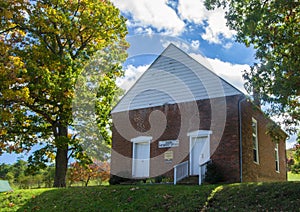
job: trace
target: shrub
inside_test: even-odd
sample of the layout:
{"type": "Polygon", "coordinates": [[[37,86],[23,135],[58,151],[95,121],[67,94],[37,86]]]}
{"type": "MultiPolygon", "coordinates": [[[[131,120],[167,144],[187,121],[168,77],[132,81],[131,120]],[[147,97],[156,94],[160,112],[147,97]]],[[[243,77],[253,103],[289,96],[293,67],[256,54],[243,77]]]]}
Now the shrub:
{"type": "Polygon", "coordinates": [[[205,182],[212,184],[215,184],[223,181],[223,176],[220,170],[217,166],[217,165],[213,163],[209,163],[208,165],[207,163],[207,170],[205,176],[205,182]]]}
{"type": "Polygon", "coordinates": [[[291,172],[295,174],[299,174],[300,172],[300,163],[298,163],[294,165],[291,167],[291,172]]]}
{"type": "Polygon", "coordinates": [[[162,176],[156,176],[154,180],[156,184],[157,183],[161,183],[164,177],[162,176]]]}
{"type": "Polygon", "coordinates": [[[135,181],[132,179],[130,179],[130,175],[129,172],[125,171],[127,172],[121,172],[116,175],[110,175],[110,177],[109,181],[110,185],[115,185],[123,183],[132,183],[135,181]]]}
{"type": "Polygon", "coordinates": [[[130,179],[125,178],[115,175],[111,175],[109,180],[109,184],[111,185],[115,185],[120,184],[123,182],[125,182],[129,180],[130,179]]]}
{"type": "Polygon", "coordinates": [[[288,171],[291,171],[293,166],[295,163],[294,159],[292,158],[288,158],[287,161],[287,165],[288,171]]]}

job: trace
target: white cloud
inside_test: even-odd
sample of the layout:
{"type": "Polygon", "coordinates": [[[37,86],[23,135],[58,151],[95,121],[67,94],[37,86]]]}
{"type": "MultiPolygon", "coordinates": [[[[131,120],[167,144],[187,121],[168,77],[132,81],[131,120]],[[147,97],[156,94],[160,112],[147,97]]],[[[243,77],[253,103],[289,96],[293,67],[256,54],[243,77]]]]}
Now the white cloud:
{"type": "Polygon", "coordinates": [[[229,42],[224,45],[222,46],[226,49],[230,49],[233,45],[233,43],[231,42],[229,42]]]}
{"type": "Polygon", "coordinates": [[[235,31],[230,30],[226,25],[226,19],[224,18],[225,14],[225,10],[221,8],[216,9],[212,11],[207,10],[204,5],[204,0],[197,0],[199,1],[191,0],[179,0],[178,9],[181,18],[190,22],[203,25],[205,32],[200,36],[205,40],[211,43],[221,43],[221,37],[229,39],[234,35],[235,35],[235,31]]]}
{"type": "Polygon", "coordinates": [[[197,49],[198,49],[200,45],[200,41],[198,40],[192,40],[191,44],[192,48],[197,49]]]}
{"type": "Polygon", "coordinates": [[[242,76],[244,70],[250,70],[250,66],[246,64],[234,64],[227,62],[222,61],[218,59],[214,59],[203,57],[202,55],[198,54],[191,53],[190,56],[197,60],[200,63],[217,74],[219,76],[238,89],[244,93],[247,94],[247,93],[244,87],[244,82],[245,82],[242,76]]]}
{"type": "MultiPolygon", "coordinates": [[[[149,27],[156,29],[164,34],[176,36],[181,34],[187,29],[185,25],[184,21],[192,24],[201,25],[205,32],[200,35],[204,40],[206,40],[211,43],[216,43],[220,45],[222,38],[230,39],[235,35],[235,31],[230,30],[226,25],[225,10],[221,8],[218,8],[212,11],[207,10],[204,5],[204,0],[178,0],[178,5],[174,2],[166,0],[111,0],[123,13],[129,14],[132,18],[127,23],[127,27],[133,27],[147,29],[149,30],[149,27]],[[175,10],[176,6],[177,6],[178,16],[175,10]]],[[[150,33],[144,30],[139,33],[150,33]]],[[[191,32],[194,29],[188,28],[191,32]]]]}
{"type": "Polygon", "coordinates": [[[208,61],[211,65],[213,69],[211,70],[213,71],[218,75],[224,79],[237,88],[244,93],[247,94],[247,93],[244,87],[244,82],[245,82],[242,76],[244,70],[250,70],[250,66],[246,64],[230,64],[232,63],[222,61],[218,59],[215,59],[207,58],[208,61]]]}
{"type": "Polygon", "coordinates": [[[149,27],[150,28],[139,27],[134,30],[135,32],[135,34],[145,34],[149,36],[152,36],[154,34],[153,30],[149,27]]]}
{"type": "Polygon", "coordinates": [[[209,11],[207,19],[207,23],[208,25],[205,29],[205,33],[201,35],[203,39],[208,41],[211,43],[221,43],[221,36],[226,37],[224,38],[229,39],[233,37],[236,33],[235,31],[229,29],[226,25],[226,19],[224,18],[225,12],[223,9],[217,9],[213,11],[209,11]]]}
{"type": "Polygon", "coordinates": [[[127,92],[132,86],[140,77],[148,68],[151,65],[144,65],[135,67],[134,65],[128,65],[125,70],[125,76],[121,78],[118,78],[116,84],[127,92]]]}
{"type": "Polygon", "coordinates": [[[168,0],[125,0],[127,1],[121,0],[111,0],[119,9],[125,13],[129,13],[133,18],[134,23],[137,25],[146,27],[149,26],[156,28],[159,31],[164,31],[168,34],[177,35],[184,31],[185,24],[177,15],[173,9],[167,5],[168,0]]]}
{"type": "Polygon", "coordinates": [[[205,7],[202,0],[197,0],[199,1],[193,0],[179,0],[178,3],[178,11],[180,15],[180,17],[184,20],[198,24],[203,24],[203,22],[206,18],[207,20],[207,14],[208,12],[205,7]]]}
{"type": "Polygon", "coordinates": [[[213,70],[213,68],[211,64],[208,60],[207,58],[200,54],[192,53],[189,54],[189,55],[196,60],[201,64],[211,70],[213,70]]]}
{"type": "Polygon", "coordinates": [[[161,39],[160,41],[163,47],[164,48],[165,48],[171,44],[171,43],[178,47],[180,49],[186,52],[188,52],[190,49],[190,45],[186,42],[182,40],[176,39],[172,39],[169,38],[165,39],[161,39]]]}

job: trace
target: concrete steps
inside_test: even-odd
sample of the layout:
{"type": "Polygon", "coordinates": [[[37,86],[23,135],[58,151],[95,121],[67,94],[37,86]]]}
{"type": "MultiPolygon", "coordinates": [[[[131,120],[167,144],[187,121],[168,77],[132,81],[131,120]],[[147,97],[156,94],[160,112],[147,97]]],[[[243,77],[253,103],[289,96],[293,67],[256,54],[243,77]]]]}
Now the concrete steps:
{"type": "Polygon", "coordinates": [[[176,183],[179,185],[198,185],[199,181],[199,176],[190,176],[186,178],[185,178],[178,182],[176,183]]]}

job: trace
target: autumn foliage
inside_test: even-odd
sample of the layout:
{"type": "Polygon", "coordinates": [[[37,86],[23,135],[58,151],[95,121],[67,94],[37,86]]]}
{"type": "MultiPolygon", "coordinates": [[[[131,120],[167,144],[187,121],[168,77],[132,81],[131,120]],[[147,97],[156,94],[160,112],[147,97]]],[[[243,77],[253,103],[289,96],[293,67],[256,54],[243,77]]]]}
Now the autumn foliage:
{"type": "Polygon", "coordinates": [[[75,182],[83,182],[87,187],[90,180],[96,180],[99,182],[104,182],[109,180],[110,174],[110,164],[106,161],[104,162],[96,161],[93,163],[88,165],[84,165],[78,162],[75,162],[71,164],[71,168],[69,170],[69,176],[70,184],[72,184],[75,182]]]}
{"type": "Polygon", "coordinates": [[[117,91],[116,78],[124,73],[121,65],[127,56],[126,51],[128,45],[125,39],[127,32],[126,21],[118,9],[110,1],[88,0],[34,0],[0,0],[0,123],[0,155],[5,152],[12,153],[29,152],[33,146],[37,147],[29,160],[30,165],[38,168],[43,167],[50,162],[55,162],[54,187],[65,187],[68,161],[71,157],[79,161],[87,160],[87,153],[83,152],[91,141],[102,147],[92,150],[105,156],[109,151],[110,143],[109,130],[110,120],[109,113],[117,91]],[[91,116],[96,118],[93,130],[88,132],[76,128],[77,133],[69,137],[70,131],[75,126],[82,129],[90,129],[90,126],[83,126],[86,122],[77,119],[91,116]],[[95,108],[95,114],[85,109],[90,107],[95,108]],[[95,89],[92,93],[90,88],[81,85],[88,85],[95,89]],[[84,109],[76,110],[74,105],[84,109]],[[82,92],[78,92],[78,87],[83,88],[82,92]],[[42,148],[38,148],[36,144],[40,144],[42,148]],[[93,83],[87,82],[90,79],[93,83]]]}

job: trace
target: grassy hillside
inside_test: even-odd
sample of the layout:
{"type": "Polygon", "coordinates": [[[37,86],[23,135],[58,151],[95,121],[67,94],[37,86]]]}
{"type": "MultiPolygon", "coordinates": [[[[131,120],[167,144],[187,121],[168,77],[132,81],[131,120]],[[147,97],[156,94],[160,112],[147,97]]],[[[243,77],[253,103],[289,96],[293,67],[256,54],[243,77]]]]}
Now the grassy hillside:
{"type": "Polygon", "coordinates": [[[244,212],[245,211],[299,211],[300,205],[300,198],[299,194],[300,190],[300,182],[287,182],[285,183],[259,183],[237,184],[222,186],[217,187],[212,193],[207,202],[206,209],[216,211],[241,211],[242,208],[244,212]]]}
{"type": "Polygon", "coordinates": [[[10,193],[0,193],[0,205],[1,211],[100,211],[178,211],[225,210],[230,211],[251,210],[249,211],[257,210],[262,211],[266,210],[273,211],[297,211],[300,207],[300,182],[288,182],[284,183],[267,183],[233,184],[216,186],[216,185],[193,186],[153,185],[112,186],[88,187],[82,187],[62,189],[42,189],[20,190],[10,193]]]}
{"type": "Polygon", "coordinates": [[[37,210],[46,211],[130,211],[177,211],[175,210],[185,211],[189,209],[193,210],[200,210],[208,197],[212,191],[217,186],[184,186],[162,185],[140,185],[128,186],[124,185],[120,186],[81,187],[62,189],[44,189],[18,190],[12,193],[0,194],[0,205],[1,211],[27,211],[37,210]]]}

